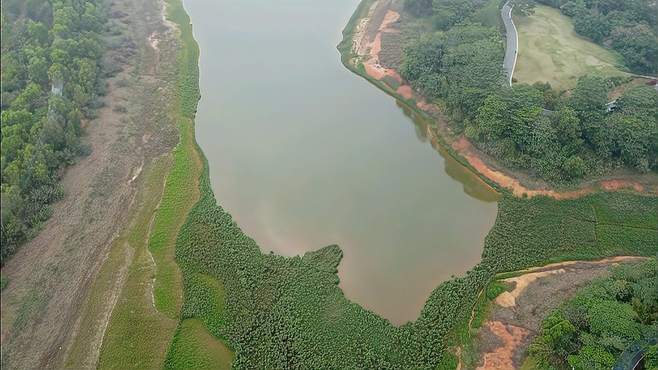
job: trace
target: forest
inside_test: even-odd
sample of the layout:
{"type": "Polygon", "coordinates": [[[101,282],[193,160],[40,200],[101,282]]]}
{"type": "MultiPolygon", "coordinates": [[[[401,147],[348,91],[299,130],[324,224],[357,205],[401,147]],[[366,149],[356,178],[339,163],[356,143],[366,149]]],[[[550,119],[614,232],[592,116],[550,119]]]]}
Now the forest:
{"type": "Polygon", "coordinates": [[[99,98],[105,87],[102,81],[102,67],[103,43],[100,35],[103,30],[105,17],[102,1],[58,0],[7,0],[2,3],[1,25],[2,35],[1,114],[1,258],[2,262],[15,251],[17,247],[35,234],[42,222],[49,218],[52,212],[50,204],[64,195],[59,180],[64,167],[75,162],[77,156],[88,154],[89,150],[81,141],[82,123],[93,118],[95,110],[103,104],[99,98]]]}
{"type": "MultiPolygon", "coordinates": [[[[631,168],[640,173],[658,170],[658,97],[652,86],[639,85],[625,90],[613,109],[607,109],[608,93],[614,88],[629,82],[630,78],[585,75],[580,78],[576,87],[567,94],[554,90],[549,83],[505,85],[501,62],[503,55],[503,40],[500,29],[481,24],[473,14],[487,3],[479,0],[406,0],[405,5],[409,13],[432,19],[432,29],[408,45],[404,51],[401,75],[425,96],[437,102],[451,117],[451,125],[455,131],[462,132],[481,149],[509,167],[523,170],[556,185],[575,183],[588,176],[605,174],[619,167],[631,168]]],[[[655,39],[652,44],[658,47],[655,39]]]]}
{"type": "Polygon", "coordinates": [[[593,282],[543,320],[541,332],[530,347],[530,353],[540,369],[595,369],[612,368],[623,351],[635,344],[640,348],[647,348],[646,369],[658,369],[658,345],[649,341],[657,339],[658,327],[658,270],[655,257],[638,265],[617,267],[609,277],[593,282]]]}

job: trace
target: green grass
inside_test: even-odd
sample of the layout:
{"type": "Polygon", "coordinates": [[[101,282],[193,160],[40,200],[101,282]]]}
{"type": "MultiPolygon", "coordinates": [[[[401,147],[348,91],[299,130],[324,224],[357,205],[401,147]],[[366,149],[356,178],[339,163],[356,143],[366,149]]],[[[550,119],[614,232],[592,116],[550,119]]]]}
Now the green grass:
{"type": "MultiPolygon", "coordinates": [[[[167,178],[149,232],[141,228],[137,237],[148,235],[148,246],[137,250],[120,298],[114,309],[104,338],[98,368],[159,368],[163,366],[169,348],[176,332],[181,332],[181,326],[177,331],[183,299],[183,283],[180,270],[175,260],[175,250],[178,233],[190,210],[199,198],[198,182],[203,170],[203,164],[194,136],[194,115],[199,96],[198,83],[198,48],[193,38],[189,20],[179,0],[168,0],[168,18],[177,24],[180,31],[179,45],[176,63],[177,93],[173,108],[179,135],[179,142],[172,153],[170,170],[159,175],[167,178]]],[[[177,343],[204,332],[185,330],[186,335],[178,339],[177,343]]],[[[218,339],[217,345],[223,345],[218,339]]]]}
{"type": "Polygon", "coordinates": [[[171,165],[171,159],[164,157],[143,169],[144,184],[140,184],[140,190],[129,217],[130,221],[128,228],[112,243],[109,254],[92,286],[82,309],[80,327],[65,361],[65,367],[73,369],[91,367],[96,360],[93,346],[105,323],[108,307],[112,302],[111,294],[117,289],[121,289],[119,299],[112,312],[106,336],[103,343],[101,367],[119,367],[123,365],[129,366],[138,363],[144,365],[162,363],[165,350],[176,323],[154,310],[150,297],[149,284],[153,275],[153,266],[150,257],[146,251],[149,226],[162,194],[164,181],[171,165]],[[125,270],[126,276],[125,285],[120,287],[121,275],[125,270]],[[139,363],[141,357],[148,360],[139,363]]]}
{"type": "Polygon", "coordinates": [[[561,14],[559,10],[543,5],[537,5],[533,15],[526,17],[515,17],[515,22],[519,36],[519,52],[514,77],[519,83],[549,82],[553,87],[561,90],[574,88],[579,76],[590,73],[597,72],[607,76],[628,75],[620,69],[623,64],[619,55],[579,36],[575,33],[573,24],[570,18],[561,14]]]}
{"type": "Polygon", "coordinates": [[[4,288],[8,285],[9,281],[9,278],[5,277],[4,275],[0,275],[0,291],[5,289],[4,288]]]}
{"type": "MultiPolygon", "coordinates": [[[[114,308],[103,340],[98,363],[99,369],[153,368],[161,366],[164,361],[166,352],[176,327],[176,321],[156,309],[153,304],[151,284],[156,270],[147,246],[150,224],[161,198],[163,181],[171,164],[170,157],[167,166],[151,172],[149,180],[147,203],[125,241],[134,251],[132,262],[129,268],[123,288],[114,308]]],[[[77,367],[76,358],[72,357],[67,364],[71,369],[77,367]]],[[[112,271],[113,264],[109,264],[107,271],[112,271]]],[[[84,341],[80,350],[84,353],[84,341]]],[[[100,278],[100,284],[105,283],[100,278]]]]}
{"type": "Polygon", "coordinates": [[[170,350],[168,360],[165,365],[165,369],[230,369],[233,358],[233,353],[210,333],[208,331],[201,320],[195,319],[187,319],[180,324],[170,350]]]}
{"type": "Polygon", "coordinates": [[[157,266],[154,287],[154,297],[156,308],[172,319],[177,318],[182,304],[182,283],[179,269],[175,262],[175,242],[178,231],[185,220],[187,214],[198,197],[197,181],[201,167],[195,147],[194,134],[191,121],[185,118],[179,118],[180,141],[174,151],[174,165],[166,181],[165,190],[154,223],[149,245],[149,249],[157,266]]]}
{"type": "MultiPolygon", "coordinates": [[[[150,248],[159,267],[154,294],[156,307],[164,312],[178,315],[181,301],[182,280],[174,280],[179,284],[172,287],[172,278],[175,279],[181,275],[172,273],[179,270],[175,258],[180,239],[178,231],[188,217],[188,214],[199,198],[200,192],[199,179],[206,174],[207,169],[194,136],[194,119],[200,94],[198,62],[199,54],[198,46],[193,36],[190,20],[180,0],[167,0],[168,18],[179,26],[181,45],[178,56],[179,129],[181,133],[181,140],[174,153],[174,166],[167,182],[167,186],[161,207],[163,217],[155,228],[163,234],[150,244],[150,248]],[[175,225],[173,232],[169,229],[175,225]]],[[[188,273],[185,277],[184,288],[185,300],[184,311],[172,343],[168,351],[165,367],[174,369],[183,368],[229,368],[233,356],[232,352],[219,338],[219,327],[223,320],[224,294],[223,287],[219,281],[207,275],[188,273]],[[190,318],[200,316],[200,320],[190,318]]]]}
{"type": "Polygon", "coordinates": [[[194,136],[194,116],[199,97],[198,74],[198,47],[194,39],[189,18],[179,0],[169,0],[167,3],[168,19],[177,24],[180,31],[180,46],[177,59],[178,86],[177,95],[178,104],[176,117],[180,135],[180,140],[174,151],[174,165],[168,177],[163,197],[155,220],[149,247],[157,266],[154,288],[154,298],[157,309],[171,318],[177,318],[182,304],[182,283],[179,269],[175,261],[175,244],[178,231],[185,220],[189,211],[198,199],[198,181],[202,171],[202,164],[194,136]]]}

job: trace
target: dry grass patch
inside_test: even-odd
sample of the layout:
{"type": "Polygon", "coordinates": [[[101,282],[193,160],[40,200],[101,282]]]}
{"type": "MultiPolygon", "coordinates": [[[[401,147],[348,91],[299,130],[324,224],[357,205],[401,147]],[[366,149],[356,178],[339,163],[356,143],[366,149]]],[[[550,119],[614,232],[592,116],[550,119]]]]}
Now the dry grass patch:
{"type": "Polygon", "coordinates": [[[622,66],[621,57],[615,53],[577,35],[572,22],[570,18],[561,14],[559,10],[547,6],[537,5],[533,15],[526,17],[514,17],[519,36],[519,53],[514,75],[515,80],[523,83],[548,82],[554,87],[562,90],[575,87],[578,77],[589,73],[596,72],[609,76],[622,76],[628,74],[621,70],[622,66]]]}

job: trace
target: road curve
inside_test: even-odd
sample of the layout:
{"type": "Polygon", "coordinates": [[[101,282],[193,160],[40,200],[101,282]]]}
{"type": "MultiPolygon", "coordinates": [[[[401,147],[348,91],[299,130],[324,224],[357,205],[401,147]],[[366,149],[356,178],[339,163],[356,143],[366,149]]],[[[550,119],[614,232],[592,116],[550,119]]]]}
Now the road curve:
{"type": "Polygon", "coordinates": [[[513,6],[510,6],[510,1],[507,1],[501,9],[501,15],[506,31],[506,44],[505,55],[503,65],[508,77],[508,83],[511,87],[512,81],[512,77],[513,75],[518,53],[518,34],[511,16],[513,6]]]}

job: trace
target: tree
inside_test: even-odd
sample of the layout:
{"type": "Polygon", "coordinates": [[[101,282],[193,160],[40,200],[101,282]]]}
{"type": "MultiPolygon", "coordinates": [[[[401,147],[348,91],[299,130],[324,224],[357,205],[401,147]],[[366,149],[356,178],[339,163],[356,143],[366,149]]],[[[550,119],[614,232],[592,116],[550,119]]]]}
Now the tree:
{"type": "Polygon", "coordinates": [[[646,119],[658,120],[658,94],[653,87],[642,85],[634,86],[625,91],[621,97],[617,101],[617,109],[625,113],[638,114],[647,115],[646,119]]]}
{"type": "Polygon", "coordinates": [[[404,0],[404,9],[412,15],[416,17],[424,17],[432,15],[432,0],[404,0]]]}
{"type": "Polygon", "coordinates": [[[652,345],[647,348],[645,354],[645,368],[648,370],[658,370],[658,344],[654,345],[652,345]]]}
{"type": "Polygon", "coordinates": [[[567,179],[577,179],[581,178],[586,174],[587,170],[586,164],[582,158],[576,155],[570,157],[564,162],[563,167],[564,174],[567,179]]]}
{"type": "Polygon", "coordinates": [[[564,359],[574,348],[576,337],[576,328],[559,312],[553,312],[546,318],[542,324],[542,330],[541,335],[542,341],[552,349],[556,355],[564,359]]]}
{"type": "Polygon", "coordinates": [[[579,78],[570,98],[568,104],[572,108],[579,114],[584,114],[590,112],[598,112],[603,113],[605,104],[607,103],[607,94],[609,87],[605,79],[598,75],[586,75],[579,78]]]}
{"type": "Polygon", "coordinates": [[[584,347],[575,355],[570,355],[568,358],[568,362],[574,370],[606,370],[612,368],[615,362],[614,356],[603,348],[595,345],[589,345],[584,347]]]}
{"type": "Polygon", "coordinates": [[[39,56],[35,56],[30,58],[27,69],[29,78],[36,83],[43,85],[47,84],[48,80],[48,70],[49,66],[47,60],[43,57],[39,56]]]}
{"type": "Polygon", "coordinates": [[[26,239],[31,229],[50,215],[48,204],[60,194],[56,185],[58,170],[79,152],[80,111],[86,109],[98,86],[100,59],[103,53],[99,33],[103,31],[104,16],[99,0],[76,1],[54,0],[8,0],[3,2],[0,16],[2,24],[2,70],[1,76],[2,104],[1,120],[2,132],[1,162],[2,176],[2,223],[0,263],[16,249],[17,245],[26,239]],[[51,96],[49,83],[59,84],[70,78],[70,87],[66,83],[62,96],[51,96]]]}
{"type": "Polygon", "coordinates": [[[572,108],[566,106],[558,110],[551,116],[551,120],[556,130],[556,134],[563,149],[570,154],[579,151],[582,147],[583,141],[581,137],[582,135],[582,131],[580,121],[576,113],[572,108]]]}

